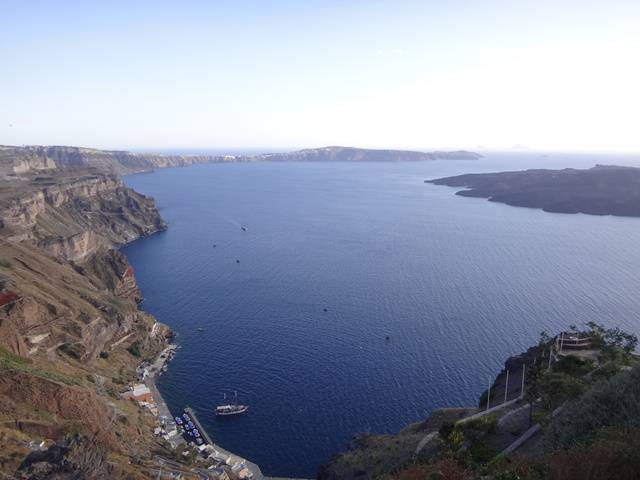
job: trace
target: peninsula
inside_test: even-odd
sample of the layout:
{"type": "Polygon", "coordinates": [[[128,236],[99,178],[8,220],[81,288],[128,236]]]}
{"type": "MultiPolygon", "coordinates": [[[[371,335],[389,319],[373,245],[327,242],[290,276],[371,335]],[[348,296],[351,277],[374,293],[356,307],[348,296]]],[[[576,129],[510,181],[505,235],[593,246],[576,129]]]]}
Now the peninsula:
{"type": "Polygon", "coordinates": [[[425,181],[425,183],[455,187],[466,188],[456,193],[461,196],[486,198],[493,202],[504,203],[513,206],[528,207],[556,213],[581,213],[595,215],[606,215],[640,217],[640,168],[617,166],[597,165],[589,169],[576,169],[570,168],[559,170],[538,169],[532,170],[481,174],[468,174],[425,181]]]}

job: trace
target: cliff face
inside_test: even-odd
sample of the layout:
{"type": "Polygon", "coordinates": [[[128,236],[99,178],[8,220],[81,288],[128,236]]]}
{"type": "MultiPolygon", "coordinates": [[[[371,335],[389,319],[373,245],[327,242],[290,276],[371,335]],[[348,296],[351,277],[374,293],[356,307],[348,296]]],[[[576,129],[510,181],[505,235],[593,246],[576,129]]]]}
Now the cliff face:
{"type": "Polygon", "coordinates": [[[240,160],[233,156],[203,155],[165,155],[134,153],[123,151],[112,151],[87,148],[63,146],[28,146],[24,147],[0,146],[0,172],[6,175],[17,174],[47,170],[86,167],[92,167],[102,171],[120,174],[126,174],[150,171],[158,168],[179,167],[202,163],[233,161],[240,160]]]}
{"type": "Polygon", "coordinates": [[[137,311],[137,302],[140,298],[132,269],[124,258],[115,248],[134,239],[162,230],[166,227],[152,200],[129,189],[117,177],[84,171],[66,171],[64,175],[26,178],[17,190],[10,184],[0,184],[1,253],[5,263],[0,272],[5,291],[15,292],[19,299],[7,304],[0,313],[4,319],[1,326],[8,334],[0,342],[13,353],[24,354],[24,344],[30,353],[71,343],[81,352],[80,358],[94,357],[113,337],[127,332],[142,313],[137,311]]]}
{"type": "Polygon", "coordinates": [[[24,147],[0,146],[0,174],[11,175],[48,170],[84,167],[92,167],[104,172],[123,174],[151,171],[157,168],[179,167],[202,163],[270,161],[293,161],[297,162],[318,161],[330,161],[355,162],[376,161],[395,162],[435,160],[475,160],[482,156],[476,153],[465,151],[438,151],[428,152],[397,150],[382,150],[335,146],[300,150],[292,152],[251,155],[164,155],[102,150],[86,148],[62,146],[28,146],[24,147]]]}
{"type": "Polygon", "coordinates": [[[164,229],[165,225],[158,213],[152,200],[125,187],[121,179],[112,175],[105,175],[88,170],[73,171],[55,175],[40,175],[20,180],[18,184],[11,182],[0,182],[0,213],[2,237],[13,242],[27,241],[35,244],[57,258],[76,261],[84,259],[102,248],[118,246],[145,235],[164,229]]]}
{"type": "Polygon", "coordinates": [[[127,188],[118,177],[89,169],[66,168],[46,175],[26,174],[0,181],[0,453],[0,473],[15,471],[17,459],[26,454],[25,439],[48,439],[59,441],[77,431],[105,455],[149,455],[150,423],[144,419],[134,420],[138,413],[119,399],[118,391],[135,377],[135,367],[145,358],[151,358],[165,346],[167,329],[137,307],[141,298],[132,268],[117,248],[125,243],[166,228],[152,200],[127,188]],[[136,356],[126,350],[134,344],[136,356]]]}

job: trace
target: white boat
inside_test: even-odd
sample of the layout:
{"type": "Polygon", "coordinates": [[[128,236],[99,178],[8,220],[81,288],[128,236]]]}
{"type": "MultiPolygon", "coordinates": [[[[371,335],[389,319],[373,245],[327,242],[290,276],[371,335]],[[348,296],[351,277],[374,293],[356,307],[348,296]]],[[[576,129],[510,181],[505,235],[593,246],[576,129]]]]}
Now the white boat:
{"type": "MultiPolygon", "coordinates": [[[[227,404],[221,405],[216,407],[216,415],[223,416],[233,415],[240,414],[247,412],[249,408],[247,405],[240,405],[238,402],[238,396],[236,391],[235,394],[235,403],[231,404],[227,404]]],[[[223,398],[226,400],[226,393],[223,398]]]]}

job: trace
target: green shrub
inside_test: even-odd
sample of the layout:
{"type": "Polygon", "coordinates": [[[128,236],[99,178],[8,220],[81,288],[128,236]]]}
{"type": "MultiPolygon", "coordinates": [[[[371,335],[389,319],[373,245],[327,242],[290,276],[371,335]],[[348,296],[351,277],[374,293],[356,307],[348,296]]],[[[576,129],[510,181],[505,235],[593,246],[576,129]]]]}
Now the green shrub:
{"type": "Polygon", "coordinates": [[[477,418],[473,420],[466,422],[461,425],[464,430],[474,430],[486,433],[493,433],[497,430],[498,420],[495,415],[485,415],[485,416],[477,418]]]}
{"type": "Polygon", "coordinates": [[[602,427],[612,427],[640,428],[640,367],[636,367],[631,370],[621,372],[609,380],[594,385],[578,399],[568,404],[560,414],[554,418],[549,427],[547,434],[547,442],[550,446],[567,448],[594,437],[602,427]]]}
{"type": "Polygon", "coordinates": [[[553,409],[557,407],[567,400],[575,398],[584,392],[586,385],[582,380],[566,374],[558,372],[550,372],[541,376],[538,382],[538,390],[542,398],[545,408],[549,409],[553,409]]]}
{"type": "Polygon", "coordinates": [[[475,463],[483,465],[486,464],[494,458],[499,452],[491,447],[481,440],[475,440],[472,444],[469,450],[472,459],[475,463]]]}
{"type": "Polygon", "coordinates": [[[4,368],[20,370],[25,370],[28,365],[31,364],[31,360],[27,358],[22,357],[11,352],[0,346],[0,367],[4,368]]]}
{"type": "Polygon", "coordinates": [[[83,323],[85,324],[89,324],[91,322],[91,318],[89,314],[88,313],[84,311],[80,311],[78,315],[78,319],[83,323]]]}
{"type": "Polygon", "coordinates": [[[598,369],[593,372],[590,378],[595,381],[607,380],[611,378],[620,372],[620,366],[614,362],[607,362],[598,369]]]}
{"type": "Polygon", "coordinates": [[[7,268],[11,268],[12,266],[12,264],[8,259],[4,258],[0,258],[0,267],[7,268]]]}
{"type": "Polygon", "coordinates": [[[21,371],[40,377],[67,384],[68,385],[75,385],[79,383],[77,379],[56,372],[44,370],[40,370],[33,367],[31,359],[21,357],[8,351],[0,346],[0,368],[21,371]]]}
{"type": "Polygon", "coordinates": [[[101,359],[107,359],[109,356],[109,352],[105,351],[101,351],[99,355],[101,359]]]}
{"type": "Polygon", "coordinates": [[[140,357],[141,355],[140,349],[139,342],[136,342],[131,345],[131,346],[127,348],[127,351],[132,355],[136,357],[140,357]]]}
{"type": "Polygon", "coordinates": [[[445,422],[440,426],[439,430],[439,434],[442,439],[447,438],[452,431],[454,430],[455,426],[452,422],[445,422]]]}
{"type": "Polygon", "coordinates": [[[594,362],[590,360],[584,360],[571,355],[562,357],[559,361],[554,364],[553,370],[555,371],[564,373],[568,375],[579,377],[584,376],[595,368],[594,362]]]}

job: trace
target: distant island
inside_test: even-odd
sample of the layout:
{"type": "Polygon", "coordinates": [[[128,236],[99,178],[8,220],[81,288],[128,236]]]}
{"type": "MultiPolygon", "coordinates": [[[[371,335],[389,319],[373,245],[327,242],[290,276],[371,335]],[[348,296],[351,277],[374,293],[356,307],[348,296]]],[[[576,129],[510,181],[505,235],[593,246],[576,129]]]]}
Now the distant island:
{"type": "Polygon", "coordinates": [[[456,193],[461,196],[487,198],[491,201],[516,206],[536,208],[555,213],[581,213],[595,215],[607,215],[640,217],[640,168],[616,166],[597,165],[589,169],[571,169],[555,170],[541,169],[521,171],[479,174],[469,174],[424,181],[428,183],[467,188],[456,193]]]}
{"type": "Polygon", "coordinates": [[[260,160],[279,161],[344,161],[348,162],[369,161],[389,161],[394,162],[436,160],[475,160],[481,158],[480,154],[468,151],[436,151],[430,152],[399,150],[369,149],[335,146],[306,149],[292,152],[263,154],[253,157],[260,160]]]}
{"type": "Polygon", "coordinates": [[[428,152],[397,150],[380,150],[333,146],[300,150],[291,152],[267,153],[252,155],[211,155],[207,154],[169,155],[150,153],[137,153],[115,150],[103,150],[83,147],[63,146],[0,146],[0,174],[21,174],[36,171],[75,167],[93,167],[109,173],[126,174],[151,171],[158,168],[179,167],[204,163],[271,161],[308,162],[312,161],[375,162],[391,162],[437,160],[475,160],[483,157],[477,153],[466,151],[438,151],[428,152]]]}

